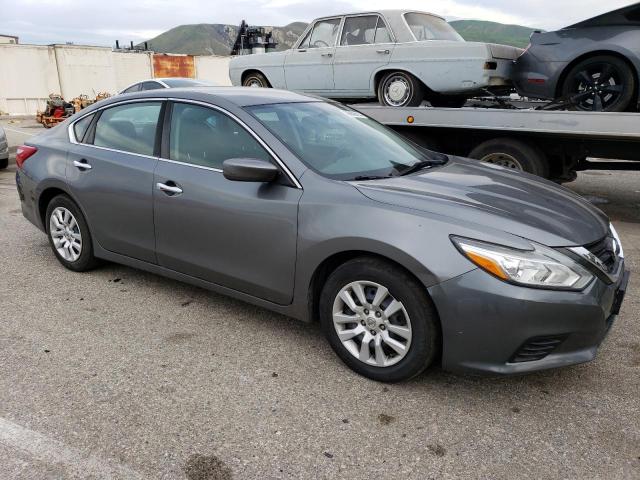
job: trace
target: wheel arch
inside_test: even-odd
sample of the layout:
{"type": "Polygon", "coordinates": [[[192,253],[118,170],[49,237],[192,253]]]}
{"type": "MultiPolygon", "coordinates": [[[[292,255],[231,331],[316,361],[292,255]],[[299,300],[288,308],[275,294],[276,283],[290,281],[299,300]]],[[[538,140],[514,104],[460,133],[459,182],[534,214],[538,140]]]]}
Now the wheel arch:
{"type": "MultiPolygon", "coordinates": [[[[335,252],[320,262],[315,268],[309,279],[307,292],[308,318],[310,322],[317,322],[319,318],[319,300],[322,289],[331,273],[336,270],[339,266],[351,260],[358,258],[373,258],[393,265],[401,269],[409,276],[416,281],[419,285],[424,286],[424,291],[427,297],[430,298],[425,280],[413,272],[411,268],[406,264],[407,262],[391,256],[370,250],[354,249],[335,252]]],[[[432,302],[432,305],[437,314],[436,305],[432,302]]],[[[438,322],[440,322],[439,315],[438,322]]]]}
{"type": "Polygon", "coordinates": [[[244,70],[241,75],[241,85],[243,85],[245,80],[247,76],[253,73],[257,73],[260,74],[265,77],[265,78],[272,89],[272,83],[268,76],[261,70],[257,68],[247,68],[249,69],[244,70]]]}
{"type": "Polygon", "coordinates": [[[46,214],[47,208],[52,199],[59,195],[66,195],[75,203],[82,213],[88,225],[89,225],[89,220],[84,210],[77,200],[64,184],[55,182],[45,186],[38,196],[37,201],[37,214],[45,232],[48,232],[48,226],[45,218],[46,214]]]}
{"type": "Polygon", "coordinates": [[[555,92],[556,98],[560,98],[562,94],[562,88],[568,74],[574,66],[582,61],[592,57],[601,56],[610,56],[615,57],[625,62],[631,69],[634,75],[635,85],[634,99],[637,100],[640,89],[639,80],[640,82],[640,66],[632,61],[625,53],[609,49],[598,49],[600,50],[590,51],[579,55],[566,65],[558,77],[555,87],[555,92]]]}
{"type": "Polygon", "coordinates": [[[379,85],[383,77],[387,74],[391,72],[402,72],[411,75],[418,80],[425,90],[425,94],[427,95],[435,93],[420,77],[410,70],[406,68],[401,68],[395,67],[388,65],[386,65],[375,72],[372,78],[373,86],[373,92],[377,95],[379,85]]]}

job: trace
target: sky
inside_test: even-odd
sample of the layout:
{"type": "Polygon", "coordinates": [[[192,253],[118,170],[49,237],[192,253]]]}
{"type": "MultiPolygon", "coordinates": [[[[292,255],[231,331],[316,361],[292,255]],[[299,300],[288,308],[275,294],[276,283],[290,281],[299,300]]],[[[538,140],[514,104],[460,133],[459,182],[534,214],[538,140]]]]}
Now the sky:
{"type": "Polygon", "coordinates": [[[430,11],[449,19],[475,19],[522,25],[547,30],[553,30],[635,2],[627,0],[442,0],[433,3],[420,0],[225,0],[44,0],[0,0],[0,34],[19,36],[21,43],[47,44],[72,42],[78,44],[111,46],[118,38],[122,44],[147,40],[177,25],[200,23],[224,23],[237,25],[243,19],[252,25],[285,25],[294,21],[309,21],[320,16],[340,13],[390,8],[404,8],[430,11]]]}

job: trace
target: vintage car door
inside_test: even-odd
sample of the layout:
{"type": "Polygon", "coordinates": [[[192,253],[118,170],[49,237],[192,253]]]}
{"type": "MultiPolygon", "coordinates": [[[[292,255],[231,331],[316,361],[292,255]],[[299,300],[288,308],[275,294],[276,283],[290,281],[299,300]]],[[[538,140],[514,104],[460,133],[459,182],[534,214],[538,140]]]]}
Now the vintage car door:
{"type": "Polygon", "coordinates": [[[395,46],[390,31],[385,22],[379,15],[366,15],[346,16],[339,44],[336,49],[334,64],[334,82],[336,92],[346,95],[361,95],[365,93],[374,94],[373,75],[381,67],[388,64],[395,46]]]}
{"type": "Polygon", "coordinates": [[[318,20],[299,45],[287,53],[284,66],[287,89],[306,92],[325,93],[333,90],[334,86],[333,73],[333,61],[335,53],[338,33],[342,17],[318,20]]]}

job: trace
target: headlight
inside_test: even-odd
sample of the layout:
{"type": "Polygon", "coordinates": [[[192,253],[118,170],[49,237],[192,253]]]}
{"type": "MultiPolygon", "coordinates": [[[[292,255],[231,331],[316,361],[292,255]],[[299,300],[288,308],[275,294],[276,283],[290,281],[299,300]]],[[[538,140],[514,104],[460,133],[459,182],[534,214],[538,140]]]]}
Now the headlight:
{"type": "Polygon", "coordinates": [[[537,244],[532,243],[532,250],[519,250],[484,242],[458,237],[452,237],[452,241],[467,258],[482,269],[504,281],[530,287],[557,289],[581,290],[593,280],[593,275],[567,256],[550,248],[537,244]]]}

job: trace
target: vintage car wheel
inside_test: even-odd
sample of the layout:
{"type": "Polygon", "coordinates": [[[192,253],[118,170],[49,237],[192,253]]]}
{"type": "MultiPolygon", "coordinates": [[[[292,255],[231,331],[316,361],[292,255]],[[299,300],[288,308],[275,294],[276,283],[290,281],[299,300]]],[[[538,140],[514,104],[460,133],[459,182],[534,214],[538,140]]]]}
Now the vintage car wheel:
{"type": "Polygon", "coordinates": [[[572,103],[572,109],[584,111],[601,111],[620,112],[628,109],[633,99],[636,87],[636,82],[631,68],[621,59],[610,56],[596,56],[584,60],[573,67],[566,76],[562,86],[562,96],[572,103]]]}
{"type": "Polygon", "coordinates": [[[422,102],[424,98],[424,88],[420,81],[412,75],[405,72],[389,72],[380,82],[378,88],[378,99],[381,104],[386,106],[397,107],[419,106],[422,102]]]}
{"type": "Polygon", "coordinates": [[[397,382],[414,377],[431,365],[439,353],[440,329],[437,314],[423,287],[403,270],[392,264],[374,258],[362,257],[347,262],[336,269],[328,278],[320,298],[320,318],[323,331],[331,346],[342,361],[355,371],[371,379],[384,382],[397,382]]]}
{"type": "Polygon", "coordinates": [[[257,72],[253,72],[246,76],[242,84],[244,87],[263,88],[270,88],[270,84],[266,78],[262,73],[257,72]]]}
{"type": "Polygon", "coordinates": [[[548,161],[543,152],[534,146],[524,142],[507,138],[497,138],[483,142],[472,150],[469,155],[470,158],[497,165],[509,169],[530,173],[545,178],[549,178],[549,166],[548,161]]]}

